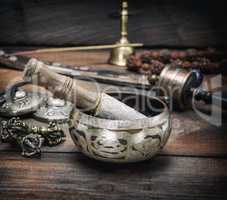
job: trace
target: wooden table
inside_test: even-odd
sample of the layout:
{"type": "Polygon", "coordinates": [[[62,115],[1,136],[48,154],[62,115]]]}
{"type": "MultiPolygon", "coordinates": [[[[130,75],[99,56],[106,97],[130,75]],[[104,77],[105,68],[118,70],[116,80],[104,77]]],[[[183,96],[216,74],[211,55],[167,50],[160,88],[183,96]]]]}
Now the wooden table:
{"type": "MultiPolygon", "coordinates": [[[[149,161],[134,164],[116,165],[99,162],[88,158],[79,153],[68,135],[65,143],[56,147],[50,148],[44,147],[41,159],[29,159],[21,157],[18,149],[7,144],[0,144],[0,200],[39,199],[74,199],[82,200],[93,199],[118,199],[122,200],[131,199],[169,199],[213,199],[226,199],[227,193],[227,126],[216,127],[211,125],[204,121],[192,111],[184,113],[173,113],[173,128],[171,136],[168,143],[158,156],[149,161]]],[[[107,67],[118,70],[121,69],[105,64],[108,56],[108,52],[79,52],[75,53],[65,53],[35,54],[29,55],[45,60],[50,60],[70,64],[74,64],[93,65],[100,68],[107,67]]],[[[21,78],[21,73],[16,71],[5,69],[0,69],[0,88],[2,89],[8,84],[16,81],[21,78]]]]}

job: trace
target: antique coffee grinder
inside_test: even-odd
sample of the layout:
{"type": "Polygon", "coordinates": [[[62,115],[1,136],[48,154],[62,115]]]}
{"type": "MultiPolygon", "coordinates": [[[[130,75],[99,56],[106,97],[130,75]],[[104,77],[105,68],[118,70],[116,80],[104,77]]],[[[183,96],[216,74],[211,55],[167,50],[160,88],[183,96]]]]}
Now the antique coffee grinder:
{"type": "Polygon", "coordinates": [[[217,104],[215,105],[219,107],[226,108],[227,106],[227,100],[225,91],[220,91],[224,94],[222,96],[218,95],[214,92],[204,90],[201,86],[203,80],[203,76],[199,71],[195,70],[187,70],[182,68],[178,68],[170,65],[164,68],[159,76],[153,75],[149,77],[150,84],[157,86],[158,90],[158,96],[167,97],[169,102],[168,103],[178,109],[183,110],[187,109],[192,107],[192,102],[201,101],[208,105],[213,104],[217,104]]]}

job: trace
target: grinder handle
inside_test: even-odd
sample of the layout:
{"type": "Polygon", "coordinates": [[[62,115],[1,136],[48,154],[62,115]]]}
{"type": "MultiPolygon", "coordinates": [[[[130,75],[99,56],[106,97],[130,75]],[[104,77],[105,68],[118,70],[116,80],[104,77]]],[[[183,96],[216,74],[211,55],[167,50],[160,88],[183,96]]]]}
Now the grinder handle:
{"type": "Polygon", "coordinates": [[[227,109],[227,89],[221,90],[222,91],[209,92],[204,90],[200,88],[196,89],[195,88],[194,94],[194,98],[199,101],[200,100],[204,101],[207,104],[214,104],[217,106],[223,105],[222,106],[223,109],[227,109]],[[219,93],[221,94],[218,94],[219,93]]]}

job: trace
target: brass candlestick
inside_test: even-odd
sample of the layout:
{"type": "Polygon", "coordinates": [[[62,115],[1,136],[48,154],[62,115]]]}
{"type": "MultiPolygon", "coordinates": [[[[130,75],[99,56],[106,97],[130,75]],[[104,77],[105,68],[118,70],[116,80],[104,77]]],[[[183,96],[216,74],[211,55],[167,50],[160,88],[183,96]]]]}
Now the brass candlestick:
{"type": "MultiPolygon", "coordinates": [[[[128,27],[127,29],[128,21],[128,4],[127,0],[122,0],[121,19],[121,38],[119,42],[117,42],[117,45],[123,45],[118,47],[117,47],[112,50],[109,60],[109,63],[112,64],[122,66],[126,66],[127,64],[127,58],[134,52],[134,48],[131,45],[128,39],[128,27]]],[[[137,46],[142,46],[141,44],[137,46]]]]}
{"type": "Polygon", "coordinates": [[[17,52],[16,55],[20,55],[32,53],[44,53],[57,52],[78,51],[91,50],[112,49],[112,51],[109,59],[109,63],[112,64],[122,66],[126,66],[127,64],[127,58],[134,52],[134,48],[137,47],[141,47],[144,45],[140,43],[130,43],[127,37],[128,35],[127,24],[128,26],[128,1],[126,0],[121,0],[122,5],[121,14],[121,38],[118,42],[114,44],[104,45],[84,46],[73,47],[53,48],[43,49],[39,49],[31,51],[17,52]]]}

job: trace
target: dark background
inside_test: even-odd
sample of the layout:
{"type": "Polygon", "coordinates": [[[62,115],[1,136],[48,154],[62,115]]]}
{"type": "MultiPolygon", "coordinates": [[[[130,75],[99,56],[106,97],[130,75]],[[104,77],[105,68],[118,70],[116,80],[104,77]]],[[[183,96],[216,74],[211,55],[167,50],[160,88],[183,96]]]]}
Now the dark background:
{"type": "MultiPolygon", "coordinates": [[[[11,46],[17,46],[21,45],[26,46],[54,46],[104,44],[114,43],[119,37],[119,0],[20,0],[0,0],[0,45],[11,46]]],[[[226,8],[225,3],[221,1],[197,0],[151,0],[147,1],[143,0],[129,0],[130,13],[129,26],[130,39],[134,42],[142,42],[147,46],[155,47],[159,46],[172,47],[205,47],[209,46],[216,47],[225,47],[227,43],[226,35],[227,37],[226,8]]]]}

